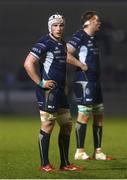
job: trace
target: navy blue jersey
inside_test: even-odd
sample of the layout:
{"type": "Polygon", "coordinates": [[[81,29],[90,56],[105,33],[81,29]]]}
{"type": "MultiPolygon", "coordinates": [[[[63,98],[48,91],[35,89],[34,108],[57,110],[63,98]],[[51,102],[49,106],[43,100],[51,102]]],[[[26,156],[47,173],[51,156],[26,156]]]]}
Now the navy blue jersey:
{"type": "Polygon", "coordinates": [[[40,64],[40,71],[41,75],[44,80],[54,80],[57,84],[57,86],[62,87],[64,87],[65,83],[66,73],[66,55],[67,57],[66,48],[66,44],[62,39],[60,42],[56,41],[49,36],[51,35],[48,35],[41,37],[39,41],[33,46],[31,50],[31,54],[33,54],[39,60],[40,64]]]}
{"type": "Polygon", "coordinates": [[[71,40],[69,40],[68,44],[75,48],[75,56],[84,64],[85,62],[88,66],[88,70],[85,72],[81,72],[83,71],[79,68],[77,68],[76,73],[75,81],[98,81],[100,76],[100,56],[98,44],[96,38],[96,36],[89,36],[85,31],[81,30],[79,30],[73,35],[71,40]]]}

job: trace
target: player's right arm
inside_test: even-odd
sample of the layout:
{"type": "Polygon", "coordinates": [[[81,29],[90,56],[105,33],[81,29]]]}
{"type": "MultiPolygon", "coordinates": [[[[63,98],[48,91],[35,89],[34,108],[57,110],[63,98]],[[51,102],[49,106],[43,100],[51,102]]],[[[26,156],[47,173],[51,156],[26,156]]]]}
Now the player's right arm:
{"type": "Polygon", "coordinates": [[[68,43],[67,46],[67,63],[71,64],[77,67],[81,68],[82,71],[87,71],[88,67],[87,68],[87,64],[84,64],[81,62],[74,56],[75,48],[71,47],[73,46],[68,43]]]}
{"type": "Polygon", "coordinates": [[[29,76],[35,83],[36,84],[43,88],[45,88],[52,89],[54,86],[55,82],[53,80],[49,80],[45,81],[41,80],[39,65],[39,60],[38,62],[37,56],[36,58],[33,54],[29,53],[25,60],[24,65],[24,67],[26,71],[29,76]]]}
{"type": "MultiPolygon", "coordinates": [[[[82,44],[82,42],[83,32],[80,30],[78,31],[74,34],[73,34],[71,39],[68,41],[67,46],[67,63],[68,63],[80,68],[82,71],[87,71],[88,68],[86,62],[85,64],[85,59],[82,61],[75,56],[75,53],[79,48],[82,44]]],[[[79,57],[79,54],[78,55],[79,57]]]]}

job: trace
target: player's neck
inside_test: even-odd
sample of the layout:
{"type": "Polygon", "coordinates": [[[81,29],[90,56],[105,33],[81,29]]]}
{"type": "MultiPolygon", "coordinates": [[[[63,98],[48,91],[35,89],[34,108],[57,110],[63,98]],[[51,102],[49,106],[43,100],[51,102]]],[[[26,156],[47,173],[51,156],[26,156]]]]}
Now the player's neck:
{"type": "Polygon", "coordinates": [[[90,36],[94,36],[95,35],[95,31],[92,30],[92,29],[85,27],[87,28],[82,29],[90,36]]]}
{"type": "Polygon", "coordinates": [[[53,35],[54,34],[49,33],[50,37],[56,41],[59,41],[57,42],[61,41],[61,37],[58,38],[53,35]]]}

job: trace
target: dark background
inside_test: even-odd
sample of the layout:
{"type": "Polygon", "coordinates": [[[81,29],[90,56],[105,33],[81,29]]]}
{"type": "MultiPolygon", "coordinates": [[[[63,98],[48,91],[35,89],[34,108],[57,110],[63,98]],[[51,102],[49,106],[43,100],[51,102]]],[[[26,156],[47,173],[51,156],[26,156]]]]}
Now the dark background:
{"type": "MultiPolygon", "coordinates": [[[[102,83],[104,95],[105,111],[105,115],[110,116],[127,116],[127,110],[126,104],[127,100],[127,68],[127,25],[126,21],[127,13],[127,1],[120,1],[88,0],[66,0],[62,1],[46,0],[0,0],[0,114],[13,114],[36,115],[37,111],[36,99],[34,93],[34,86],[33,84],[24,71],[23,66],[24,61],[30,49],[36,40],[42,35],[48,32],[47,29],[47,21],[50,15],[56,12],[58,12],[64,15],[66,20],[66,27],[63,39],[68,40],[72,34],[74,32],[81,27],[80,17],[83,12],[89,10],[96,10],[100,15],[102,22],[102,27],[99,35],[102,54],[102,59],[101,63],[102,71],[102,83]]],[[[69,98],[71,104],[72,114],[75,114],[75,106],[72,92],[70,87],[70,94],[69,98]]],[[[69,83],[70,85],[73,79],[74,68],[69,65],[68,68],[69,83]]]]}

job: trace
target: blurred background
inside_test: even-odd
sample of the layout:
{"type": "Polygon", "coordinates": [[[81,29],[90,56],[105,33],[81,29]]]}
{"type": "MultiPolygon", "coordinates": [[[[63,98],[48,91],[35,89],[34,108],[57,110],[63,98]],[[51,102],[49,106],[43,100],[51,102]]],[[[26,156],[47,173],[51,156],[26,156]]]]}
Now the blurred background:
{"type": "MultiPolygon", "coordinates": [[[[58,12],[64,15],[66,19],[66,27],[64,35],[64,39],[67,41],[75,31],[81,27],[80,17],[83,12],[89,10],[95,10],[99,12],[102,22],[102,27],[99,36],[102,54],[101,64],[102,72],[102,84],[104,96],[105,110],[105,116],[121,116],[125,117],[127,114],[127,104],[126,106],[127,98],[127,25],[126,21],[127,13],[127,1],[119,0],[109,0],[61,0],[62,1],[56,0],[0,0],[0,114],[29,115],[37,115],[38,109],[34,92],[34,85],[26,73],[23,67],[24,61],[32,46],[40,36],[48,32],[47,23],[49,16],[56,12],[58,12]]],[[[69,89],[69,98],[72,115],[76,115],[76,108],[73,96],[72,85],[74,71],[74,67],[68,65],[69,89]]]]}

